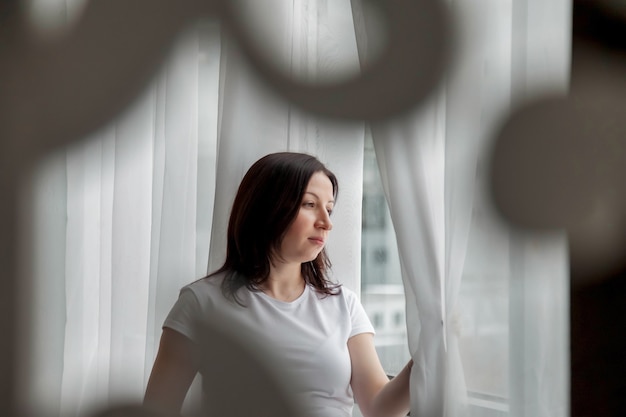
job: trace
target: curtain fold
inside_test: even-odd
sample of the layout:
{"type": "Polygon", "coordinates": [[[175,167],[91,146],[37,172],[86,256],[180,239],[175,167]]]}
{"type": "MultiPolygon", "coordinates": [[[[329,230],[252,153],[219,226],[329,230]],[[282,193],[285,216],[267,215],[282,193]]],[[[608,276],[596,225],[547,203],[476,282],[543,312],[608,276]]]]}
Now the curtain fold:
{"type": "Polygon", "coordinates": [[[407,304],[407,329],[410,352],[414,362],[411,378],[411,411],[417,415],[444,415],[444,385],[448,364],[446,357],[446,336],[443,274],[445,270],[444,209],[444,122],[441,102],[429,107],[425,116],[393,125],[373,126],[372,132],[376,154],[396,235],[407,304]]]}
{"type": "Polygon", "coordinates": [[[150,212],[152,213],[150,249],[150,270],[147,276],[150,302],[147,319],[152,339],[145,344],[146,354],[146,369],[150,370],[162,323],[168,311],[167,306],[173,301],[172,294],[176,294],[185,277],[196,277],[196,234],[198,187],[199,142],[198,133],[198,90],[199,72],[197,59],[188,59],[199,55],[199,41],[197,31],[176,49],[156,85],[157,99],[154,108],[154,128],[153,141],[154,167],[151,175],[153,195],[150,212]]]}

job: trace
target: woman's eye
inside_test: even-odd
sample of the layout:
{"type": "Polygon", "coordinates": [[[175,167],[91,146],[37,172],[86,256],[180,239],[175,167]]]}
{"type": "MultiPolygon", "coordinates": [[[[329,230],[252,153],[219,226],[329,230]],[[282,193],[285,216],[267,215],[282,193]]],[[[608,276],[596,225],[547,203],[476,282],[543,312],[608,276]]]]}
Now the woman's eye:
{"type": "Polygon", "coordinates": [[[303,206],[308,207],[315,207],[315,203],[313,202],[307,201],[309,202],[305,202],[304,201],[303,206]]]}

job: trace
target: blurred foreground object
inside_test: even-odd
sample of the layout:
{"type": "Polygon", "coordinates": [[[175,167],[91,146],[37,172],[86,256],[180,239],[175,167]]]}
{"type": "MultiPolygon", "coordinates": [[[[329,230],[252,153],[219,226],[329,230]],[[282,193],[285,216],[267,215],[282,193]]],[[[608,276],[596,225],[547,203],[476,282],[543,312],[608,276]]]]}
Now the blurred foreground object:
{"type": "Polygon", "coordinates": [[[495,201],[507,220],[527,230],[566,229],[568,233],[572,286],[585,285],[596,280],[600,280],[626,268],[626,260],[623,252],[626,245],[626,193],[622,185],[626,172],[626,120],[620,113],[626,104],[620,96],[620,85],[607,77],[603,77],[606,86],[598,85],[592,90],[574,90],[569,98],[543,100],[521,109],[507,122],[494,148],[491,178],[495,201]]]}

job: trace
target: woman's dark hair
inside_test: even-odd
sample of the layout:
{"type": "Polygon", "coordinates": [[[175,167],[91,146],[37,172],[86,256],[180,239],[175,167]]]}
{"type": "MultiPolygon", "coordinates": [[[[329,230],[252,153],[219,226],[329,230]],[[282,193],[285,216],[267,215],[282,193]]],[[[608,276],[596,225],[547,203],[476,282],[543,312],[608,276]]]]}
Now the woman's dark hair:
{"type": "MultiPolygon", "coordinates": [[[[297,216],[309,181],[316,172],[322,172],[330,179],[335,200],[338,192],[338,183],[335,175],[313,156],[301,153],[281,152],[267,155],[253,164],[243,178],[237,192],[231,211],[227,235],[227,248],[226,259],[223,266],[209,276],[226,272],[222,287],[225,296],[238,302],[236,292],[244,286],[253,291],[259,291],[261,286],[269,277],[272,254],[278,253],[282,241],[289,227],[297,216]]],[[[324,248],[314,260],[302,264],[301,271],[306,283],[310,285],[318,292],[328,295],[336,294],[336,289],[340,286],[330,281],[327,274],[331,264],[324,248]]]]}

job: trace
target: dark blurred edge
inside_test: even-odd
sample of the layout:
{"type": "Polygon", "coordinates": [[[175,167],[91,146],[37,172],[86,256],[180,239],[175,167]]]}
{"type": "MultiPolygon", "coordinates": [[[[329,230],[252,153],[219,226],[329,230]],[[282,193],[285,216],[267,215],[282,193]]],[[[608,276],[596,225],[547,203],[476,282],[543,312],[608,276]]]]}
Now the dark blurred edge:
{"type": "MultiPolygon", "coordinates": [[[[14,178],[10,177],[13,173],[13,163],[5,158],[10,152],[5,146],[2,136],[2,129],[0,125],[0,189],[2,193],[0,204],[0,265],[4,266],[0,274],[0,282],[2,282],[2,290],[0,294],[0,328],[2,332],[0,344],[0,357],[6,359],[0,361],[0,416],[13,416],[17,412],[15,383],[16,379],[16,369],[15,362],[9,359],[16,357],[16,345],[12,343],[14,334],[17,330],[17,325],[15,321],[16,301],[13,296],[16,292],[17,284],[13,278],[17,272],[17,252],[15,248],[17,237],[17,229],[15,224],[12,220],[17,218],[15,202],[17,198],[14,178]]],[[[5,48],[15,26],[12,19],[17,15],[20,5],[19,0],[0,0],[0,49],[5,48]]],[[[0,80],[0,94],[2,94],[2,80],[0,80]]]]}
{"type": "MultiPolygon", "coordinates": [[[[605,277],[599,277],[591,283],[582,287],[572,286],[570,307],[571,373],[571,417],[626,416],[626,269],[605,277]]],[[[614,56],[626,55],[626,1],[606,0],[573,0],[573,11],[572,80],[577,79],[579,56],[577,52],[584,46],[592,46],[602,52],[614,56]],[[623,4],[624,15],[617,14],[612,7],[616,7],[619,3],[623,4]]],[[[572,282],[577,279],[573,275],[572,282]]]]}

